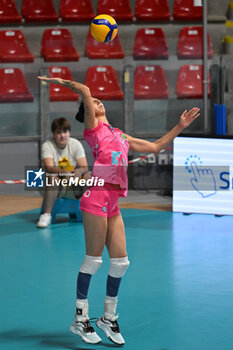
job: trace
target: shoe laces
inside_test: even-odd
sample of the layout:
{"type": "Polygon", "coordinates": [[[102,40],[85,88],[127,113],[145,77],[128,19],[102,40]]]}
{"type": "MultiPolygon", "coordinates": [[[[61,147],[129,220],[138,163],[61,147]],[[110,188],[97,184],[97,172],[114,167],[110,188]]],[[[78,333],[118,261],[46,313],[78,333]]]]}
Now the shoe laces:
{"type": "MultiPolygon", "coordinates": [[[[111,323],[111,327],[110,325],[112,331],[115,333],[120,333],[119,325],[118,324],[117,320],[119,316],[119,314],[117,315],[111,318],[113,319],[109,320],[111,319],[106,319],[107,321],[111,323]]],[[[105,318],[103,319],[105,320],[105,318]]]]}
{"type": "Polygon", "coordinates": [[[120,333],[120,331],[119,326],[117,321],[115,320],[116,321],[111,321],[111,325],[112,324],[111,328],[114,333],[120,333]]]}
{"type": "Polygon", "coordinates": [[[92,322],[93,320],[93,318],[89,319],[85,320],[87,321],[78,321],[83,324],[85,334],[86,333],[94,333],[95,331],[93,327],[91,326],[90,321],[92,322]]]}

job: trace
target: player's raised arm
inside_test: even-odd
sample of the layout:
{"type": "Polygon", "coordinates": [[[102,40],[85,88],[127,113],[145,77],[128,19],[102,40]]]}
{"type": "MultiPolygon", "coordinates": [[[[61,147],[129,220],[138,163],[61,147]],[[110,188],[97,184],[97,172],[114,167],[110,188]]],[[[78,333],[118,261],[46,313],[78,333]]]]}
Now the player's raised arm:
{"type": "Polygon", "coordinates": [[[83,99],[84,109],[84,114],[85,118],[84,119],[85,127],[88,129],[93,128],[97,126],[97,122],[95,116],[95,110],[92,96],[91,95],[90,89],[85,85],[78,82],[66,80],[59,78],[51,78],[38,76],[39,79],[47,82],[57,84],[68,87],[69,88],[76,93],[80,94],[81,95],[83,99]]]}
{"type": "Polygon", "coordinates": [[[129,143],[130,149],[137,152],[150,152],[157,153],[159,152],[172,142],[175,137],[177,136],[187,127],[200,115],[199,113],[200,109],[198,108],[193,108],[189,111],[185,110],[181,115],[179,123],[171,130],[165,135],[156,141],[155,142],[151,142],[146,140],[135,138],[128,135],[126,135],[129,143]]]}

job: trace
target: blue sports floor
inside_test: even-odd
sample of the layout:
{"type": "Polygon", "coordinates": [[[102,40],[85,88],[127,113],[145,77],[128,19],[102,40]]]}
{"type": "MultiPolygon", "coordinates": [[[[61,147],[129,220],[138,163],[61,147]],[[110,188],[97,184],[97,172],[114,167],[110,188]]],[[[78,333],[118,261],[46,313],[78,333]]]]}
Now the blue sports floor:
{"type": "MultiPolygon", "coordinates": [[[[118,309],[120,329],[126,341],[124,349],[131,350],[233,350],[233,216],[216,217],[211,215],[192,215],[186,216],[177,213],[128,209],[123,209],[122,213],[126,228],[128,251],[131,265],[121,284],[118,309]]],[[[75,293],[77,273],[84,256],[84,243],[83,228],[81,223],[62,221],[46,229],[37,229],[35,224],[39,211],[31,211],[0,218],[0,350],[17,350],[36,349],[40,350],[67,349],[75,350],[82,349],[105,349],[117,348],[99,330],[98,334],[102,337],[104,343],[97,345],[87,345],[80,338],[70,333],[69,328],[73,320],[75,311],[75,293]]],[[[108,257],[105,250],[104,263],[98,273],[93,277],[89,293],[90,317],[102,316],[105,293],[105,283],[109,265],[108,257]]]]}

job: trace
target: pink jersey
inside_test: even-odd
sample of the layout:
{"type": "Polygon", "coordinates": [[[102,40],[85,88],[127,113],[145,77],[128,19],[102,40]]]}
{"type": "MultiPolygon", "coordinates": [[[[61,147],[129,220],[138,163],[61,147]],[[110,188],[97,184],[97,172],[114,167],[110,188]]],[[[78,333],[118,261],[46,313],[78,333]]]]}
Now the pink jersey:
{"type": "Polygon", "coordinates": [[[96,177],[104,179],[105,183],[109,183],[119,185],[122,190],[122,196],[127,197],[128,181],[127,174],[128,160],[128,156],[129,144],[124,133],[120,130],[111,126],[111,125],[98,121],[98,126],[92,129],[84,129],[84,136],[92,151],[95,160],[92,174],[96,177]]]}

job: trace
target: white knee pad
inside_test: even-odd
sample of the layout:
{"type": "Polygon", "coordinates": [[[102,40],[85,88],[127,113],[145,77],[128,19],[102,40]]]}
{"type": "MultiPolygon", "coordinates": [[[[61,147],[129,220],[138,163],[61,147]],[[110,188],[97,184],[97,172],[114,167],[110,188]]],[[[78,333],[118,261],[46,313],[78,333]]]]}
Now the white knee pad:
{"type": "Polygon", "coordinates": [[[88,274],[93,275],[97,272],[101,265],[103,261],[102,262],[102,257],[98,257],[86,255],[82,264],[80,268],[80,272],[88,274]]]}
{"type": "Polygon", "coordinates": [[[110,259],[110,264],[109,275],[115,278],[120,278],[124,276],[128,268],[130,263],[127,256],[123,258],[114,258],[110,259]]]}

